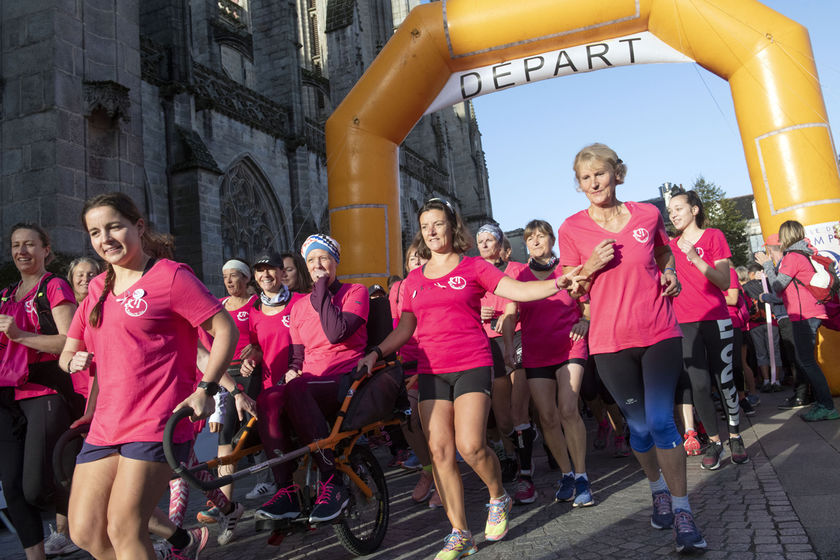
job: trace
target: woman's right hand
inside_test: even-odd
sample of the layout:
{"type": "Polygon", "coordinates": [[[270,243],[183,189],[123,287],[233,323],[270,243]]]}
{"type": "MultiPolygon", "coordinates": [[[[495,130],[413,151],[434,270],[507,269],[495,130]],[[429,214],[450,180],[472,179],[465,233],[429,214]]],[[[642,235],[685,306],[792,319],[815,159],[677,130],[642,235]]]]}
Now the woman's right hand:
{"type": "Polygon", "coordinates": [[[252,360],[248,359],[243,359],[240,366],[240,374],[244,377],[249,377],[253,372],[256,366],[256,362],[252,360]]]}
{"type": "Polygon", "coordinates": [[[89,368],[93,360],[94,354],[89,352],[79,351],[74,354],[69,363],[68,370],[72,374],[89,368]]]}
{"type": "Polygon", "coordinates": [[[73,422],[69,427],[71,429],[81,426],[85,425],[89,425],[92,421],[94,413],[92,412],[86,413],[82,416],[73,422]]]}
{"type": "Polygon", "coordinates": [[[480,318],[482,322],[486,322],[492,320],[495,313],[495,308],[492,306],[481,306],[480,314],[480,318]]]}
{"type": "Polygon", "coordinates": [[[585,268],[588,276],[600,270],[609,264],[615,256],[615,247],[616,239],[605,239],[596,246],[586,263],[585,268]]]}

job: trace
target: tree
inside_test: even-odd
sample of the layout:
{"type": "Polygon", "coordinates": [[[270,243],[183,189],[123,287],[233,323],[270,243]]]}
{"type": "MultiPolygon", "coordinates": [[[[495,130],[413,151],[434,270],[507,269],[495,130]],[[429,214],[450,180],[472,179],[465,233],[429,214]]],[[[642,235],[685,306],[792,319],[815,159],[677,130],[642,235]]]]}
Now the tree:
{"type": "Polygon", "coordinates": [[[696,180],[693,187],[703,202],[707,219],[705,226],[721,230],[725,236],[732,254],[732,260],[735,266],[745,265],[749,262],[747,257],[749,246],[746,231],[747,220],[739,213],[733,201],[726,199],[724,190],[700,176],[696,180]]]}

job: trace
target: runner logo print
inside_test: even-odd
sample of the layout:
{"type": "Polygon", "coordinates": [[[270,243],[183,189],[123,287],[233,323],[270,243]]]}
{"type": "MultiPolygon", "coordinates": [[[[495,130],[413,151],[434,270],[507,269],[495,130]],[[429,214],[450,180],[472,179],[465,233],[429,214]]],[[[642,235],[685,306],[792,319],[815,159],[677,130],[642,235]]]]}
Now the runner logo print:
{"type": "Polygon", "coordinates": [[[133,317],[138,317],[143,315],[148,309],[148,302],[142,298],[146,295],[145,290],[138,288],[132,294],[121,299],[117,299],[117,303],[123,304],[126,314],[133,317]]]}
{"type": "Polygon", "coordinates": [[[281,321],[283,325],[287,328],[290,328],[290,315],[286,315],[282,317],[281,321]]]}
{"type": "Polygon", "coordinates": [[[644,244],[649,240],[650,236],[649,231],[645,228],[638,228],[633,231],[633,237],[640,243],[644,244]]]}
{"type": "Polygon", "coordinates": [[[239,311],[237,315],[237,319],[241,322],[247,321],[249,318],[249,312],[247,311],[239,311]]]}
{"type": "Polygon", "coordinates": [[[465,288],[467,284],[466,280],[460,276],[456,276],[449,279],[448,283],[450,287],[456,290],[461,290],[465,288]]]}

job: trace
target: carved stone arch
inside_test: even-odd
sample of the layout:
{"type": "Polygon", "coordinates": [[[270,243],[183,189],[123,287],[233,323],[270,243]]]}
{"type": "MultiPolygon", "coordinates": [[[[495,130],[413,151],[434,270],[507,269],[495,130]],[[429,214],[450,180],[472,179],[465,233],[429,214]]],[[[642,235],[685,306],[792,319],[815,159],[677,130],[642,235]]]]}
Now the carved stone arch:
{"type": "Polygon", "coordinates": [[[281,251],[289,247],[289,242],[285,216],[266,176],[252,158],[245,156],[233,162],[224,175],[220,189],[222,243],[222,255],[225,260],[235,257],[243,258],[251,262],[258,253],[266,249],[281,251]]]}

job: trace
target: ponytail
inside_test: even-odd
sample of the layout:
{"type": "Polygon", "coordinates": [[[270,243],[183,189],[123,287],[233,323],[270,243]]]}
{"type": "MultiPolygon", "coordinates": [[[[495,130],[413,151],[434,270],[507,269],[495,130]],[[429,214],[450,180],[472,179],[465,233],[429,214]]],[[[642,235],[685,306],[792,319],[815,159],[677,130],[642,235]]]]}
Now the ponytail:
{"type": "Polygon", "coordinates": [[[108,294],[113,288],[115,280],[115,273],[112,265],[108,264],[107,268],[107,272],[104,285],[103,290],[97,302],[91,311],[88,320],[89,324],[93,327],[99,327],[101,323],[103,306],[108,294]]]}

